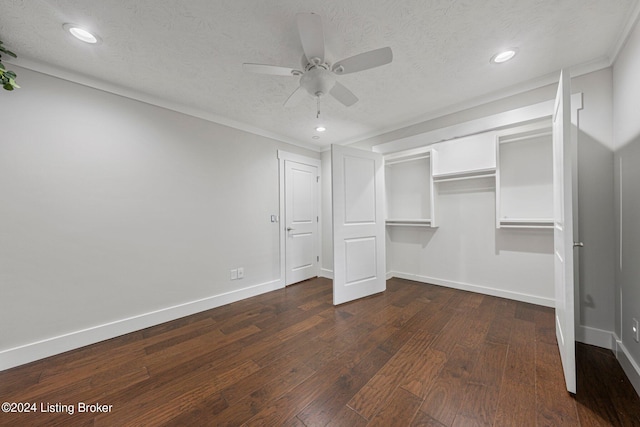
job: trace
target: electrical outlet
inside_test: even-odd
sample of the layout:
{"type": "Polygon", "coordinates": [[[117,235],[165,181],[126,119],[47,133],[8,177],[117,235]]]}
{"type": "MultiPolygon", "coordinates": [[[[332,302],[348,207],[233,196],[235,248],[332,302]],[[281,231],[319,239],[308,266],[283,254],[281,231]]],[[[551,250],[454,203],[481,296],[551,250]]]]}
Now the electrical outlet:
{"type": "Polygon", "coordinates": [[[640,342],[640,329],[638,320],[634,318],[634,319],[631,320],[633,321],[632,326],[633,337],[636,342],[640,342]]]}
{"type": "Polygon", "coordinates": [[[238,270],[236,269],[232,269],[230,272],[230,276],[231,280],[235,280],[238,279],[238,270]]]}
{"type": "Polygon", "coordinates": [[[239,267],[237,270],[237,279],[243,279],[244,277],[244,269],[243,267],[239,267]]]}

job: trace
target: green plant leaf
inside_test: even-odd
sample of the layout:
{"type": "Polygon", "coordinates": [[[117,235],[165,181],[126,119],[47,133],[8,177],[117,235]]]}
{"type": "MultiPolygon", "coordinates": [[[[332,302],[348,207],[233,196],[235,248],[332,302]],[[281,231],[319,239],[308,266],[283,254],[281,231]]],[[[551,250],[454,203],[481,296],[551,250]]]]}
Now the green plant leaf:
{"type": "MultiPolygon", "coordinates": [[[[15,72],[6,69],[4,65],[0,61],[0,84],[4,89],[8,91],[12,91],[16,88],[21,87],[16,84],[15,79],[17,77],[15,72]]],[[[4,44],[0,39],[0,52],[1,52],[17,59],[17,55],[11,51],[7,50],[3,45],[4,44]]]]}
{"type": "Polygon", "coordinates": [[[17,58],[17,55],[13,52],[7,49],[1,45],[1,41],[0,43],[0,52],[3,52],[12,57],[17,58]]]}

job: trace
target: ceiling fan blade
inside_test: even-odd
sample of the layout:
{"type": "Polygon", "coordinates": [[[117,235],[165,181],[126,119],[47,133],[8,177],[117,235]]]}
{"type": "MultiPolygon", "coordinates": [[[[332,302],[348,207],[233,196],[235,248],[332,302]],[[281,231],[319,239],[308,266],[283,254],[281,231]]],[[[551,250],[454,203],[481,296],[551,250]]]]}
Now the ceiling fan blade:
{"type": "Polygon", "coordinates": [[[297,106],[301,101],[303,99],[307,96],[307,94],[306,90],[301,87],[298,87],[288,98],[284,103],[284,107],[289,108],[297,106]]]}
{"type": "Polygon", "coordinates": [[[330,90],[330,94],[336,99],[343,104],[348,107],[356,103],[358,99],[352,92],[343,85],[338,82],[336,82],[333,88],[330,90]]]}
{"type": "Polygon", "coordinates": [[[319,14],[311,13],[300,13],[296,15],[297,20],[297,24],[303,49],[306,57],[311,64],[320,64],[324,63],[325,47],[322,20],[319,14]]]}
{"type": "Polygon", "coordinates": [[[392,49],[389,47],[382,48],[362,53],[342,60],[335,63],[331,70],[338,74],[346,74],[365,70],[369,69],[390,63],[393,58],[392,49]]]}
{"type": "Polygon", "coordinates": [[[255,73],[272,75],[285,76],[300,76],[302,73],[302,71],[280,66],[262,64],[248,63],[243,63],[243,70],[247,72],[251,72],[255,73]]]}

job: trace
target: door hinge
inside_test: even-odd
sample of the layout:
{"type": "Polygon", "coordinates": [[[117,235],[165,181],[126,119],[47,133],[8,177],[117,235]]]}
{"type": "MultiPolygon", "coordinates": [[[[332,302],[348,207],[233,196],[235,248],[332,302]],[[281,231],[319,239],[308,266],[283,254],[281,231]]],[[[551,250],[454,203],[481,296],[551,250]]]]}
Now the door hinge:
{"type": "Polygon", "coordinates": [[[319,216],[317,216],[316,220],[317,218],[317,222],[319,222],[319,216]]]}
{"type": "Polygon", "coordinates": [[[317,262],[319,262],[319,256],[317,256],[317,262]]]}
{"type": "Polygon", "coordinates": [[[319,178],[321,177],[317,176],[316,178],[316,182],[319,182],[319,178]]]}

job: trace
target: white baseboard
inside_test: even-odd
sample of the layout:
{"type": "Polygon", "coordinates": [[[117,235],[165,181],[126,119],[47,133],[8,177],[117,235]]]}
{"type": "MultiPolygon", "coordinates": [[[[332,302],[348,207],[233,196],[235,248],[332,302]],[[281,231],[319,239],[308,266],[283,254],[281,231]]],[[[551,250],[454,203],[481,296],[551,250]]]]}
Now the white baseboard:
{"type": "Polygon", "coordinates": [[[640,367],[630,354],[620,339],[614,333],[615,349],[614,351],[617,358],[625,373],[635,389],[637,394],[640,396],[640,367]]]}
{"type": "Polygon", "coordinates": [[[329,279],[333,279],[333,270],[332,270],[321,268],[320,271],[319,276],[325,278],[329,279]]]}
{"type": "Polygon", "coordinates": [[[586,344],[608,349],[615,352],[615,340],[613,332],[590,327],[581,325],[576,326],[576,341],[586,344]]]}
{"type": "Polygon", "coordinates": [[[554,307],[555,303],[553,299],[543,297],[504,290],[466,283],[453,281],[406,273],[392,271],[387,274],[388,277],[394,277],[442,286],[494,296],[550,307],[554,307]]]}
{"type": "Polygon", "coordinates": [[[183,317],[282,288],[280,279],[193,301],[135,316],[53,337],[16,347],[0,351],[0,371],[92,344],[183,317]]]}

